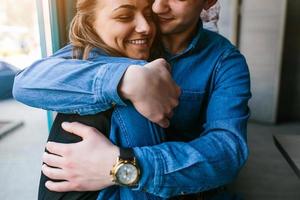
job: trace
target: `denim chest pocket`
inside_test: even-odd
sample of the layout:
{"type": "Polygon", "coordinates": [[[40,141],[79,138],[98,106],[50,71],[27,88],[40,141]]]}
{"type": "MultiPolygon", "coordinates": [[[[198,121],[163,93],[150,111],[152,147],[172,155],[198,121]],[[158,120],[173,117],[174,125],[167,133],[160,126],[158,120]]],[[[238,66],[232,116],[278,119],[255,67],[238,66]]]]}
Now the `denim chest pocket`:
{"type": "Polygon", "coordinates": [[[172,128],[179,131],[185,131],[192,130],[199,126],[201,115],[201,110],[203,105],[205,94],[204,90],[203,92],[187,90],[181,90],[181,95],[179,99],[179,104],[174,110],[174,116],[172,117],[171,124],[172,128]]]}

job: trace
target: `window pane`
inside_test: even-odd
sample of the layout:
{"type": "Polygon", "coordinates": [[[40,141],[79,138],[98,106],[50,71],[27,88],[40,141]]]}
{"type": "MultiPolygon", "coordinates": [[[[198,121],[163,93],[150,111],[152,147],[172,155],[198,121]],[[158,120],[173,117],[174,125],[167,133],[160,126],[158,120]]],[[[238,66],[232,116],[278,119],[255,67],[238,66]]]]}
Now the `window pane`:
{"type": "Polygon", "coordinates": [[[16,67],[22,69],[28,66],[33,62],[41,57],[40,45],[39,40],[39,34],[36,4],[36,0],[24,0],[20,1],[12,0],[1,0],[0,9],[0,60],[7,62],[16,67]]]}

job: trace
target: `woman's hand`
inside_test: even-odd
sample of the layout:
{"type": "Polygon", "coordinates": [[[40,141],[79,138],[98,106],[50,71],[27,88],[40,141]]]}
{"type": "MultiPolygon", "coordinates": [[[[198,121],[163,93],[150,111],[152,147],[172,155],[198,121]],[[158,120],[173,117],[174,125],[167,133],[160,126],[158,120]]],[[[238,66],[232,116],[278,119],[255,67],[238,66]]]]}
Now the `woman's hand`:
{"type": "Polygon", "coordinates": [[[46,186],[49,190],[58,192],[77,191],[96,191],[110,186],[114,184],[111,179],[110,175],[110,171],[116,162],[119,155],[119,148],[111,143],[105,136],[96,129],[77,122],[69,123],[66,122],[62,124],[63,129],[78,136],[82,137],[82,141],[77,143],[69,144],[64,144],[52,142],[47,143],[46,148],[50,153],[44,153],[43,158],[44,165],[42,167],[42,172],[48,177],[53,180],[65,180],[63,181],[47,181],[46,186]]]}
{"type": "Polygon", "coordinates": [[[178,101],[181,91],[172,78],[170,72],[170,65],[163,59],[157,59],[147,64],[143,67],[137,66],[130,66],[124,75],[119,87],[120,92],[122,97],[131,101],[138,112],[151,121],[158,124],[162,127],[165,128],[169,126],[169,120],[173,114],[173,109],[178,105],[179,101],[178,101]]]}

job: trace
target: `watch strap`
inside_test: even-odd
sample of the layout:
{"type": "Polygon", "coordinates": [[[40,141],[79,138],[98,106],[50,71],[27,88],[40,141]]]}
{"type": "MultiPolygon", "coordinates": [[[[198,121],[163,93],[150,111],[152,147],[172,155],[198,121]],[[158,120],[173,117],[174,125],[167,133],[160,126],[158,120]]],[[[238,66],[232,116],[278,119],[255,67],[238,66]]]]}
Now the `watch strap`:
{"type": "Polygon", "coordinates": [[[131,148],[120,148],[120,159],[127,160],[131,160],[133,161],[135,156],[134,153],[133,149],[131,148]]]}

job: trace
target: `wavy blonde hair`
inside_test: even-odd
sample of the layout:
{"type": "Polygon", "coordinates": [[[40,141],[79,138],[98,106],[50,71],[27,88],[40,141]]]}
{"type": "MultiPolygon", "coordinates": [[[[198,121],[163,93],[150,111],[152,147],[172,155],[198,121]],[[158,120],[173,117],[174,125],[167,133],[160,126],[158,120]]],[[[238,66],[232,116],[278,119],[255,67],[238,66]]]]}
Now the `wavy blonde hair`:
{"type": "Polygon", "coordinates": [[[80,59],[88,59],[90,51],[94,48],[99,48],[104,51],[110,55],[115,56],[122,56],[118,51],[106,45],[96,32],[93,27],[95,20],[97,4],[97,0],[77,0],[76,7],[76,13],[70,25],[69,38],[70,42],[73,46],[73,58],[80,59]]]}
{"type": "MultiPolygon", "coordinates": [[[[73,19],[70,25],[69,38],[70,42],[73,46],[73,58],[80,59],[88,59],[90,51],[94,48],[98,48],[102,50],[108,54],[112,56],[124,56],[119,52],[115,49],[108,46],[104,42],[98,35],[94,29],[93,25],[96,19],[95,18],[97,10],[97,0],[77,0],[76,7],[76,14],[73,19]]],[[[150,60],[161,57],[162,53],[162,46],[160,40],[160,32],[157,27],[156,35],[154,41],[150,50],[150,60]]],[[[157,25],[157,20],[156,16],[153,16],[153,20],[157,25]]]]}

